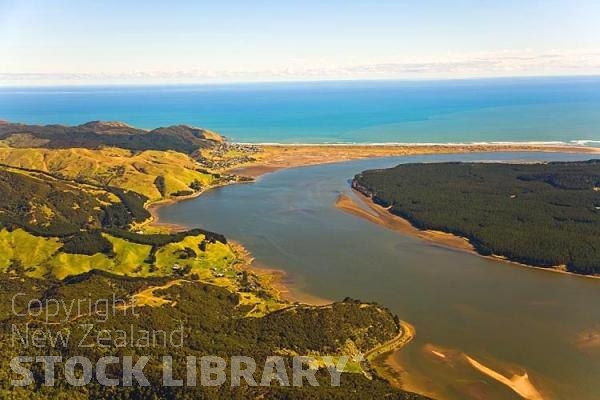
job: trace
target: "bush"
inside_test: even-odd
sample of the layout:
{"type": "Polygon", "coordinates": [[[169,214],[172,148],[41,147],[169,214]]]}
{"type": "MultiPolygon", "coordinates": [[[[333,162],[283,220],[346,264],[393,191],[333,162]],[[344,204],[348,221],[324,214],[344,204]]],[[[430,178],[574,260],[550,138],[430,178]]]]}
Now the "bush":
{"type": "Polygon", "coordinates": [[[97,253],[112,254],[113,249],[111,243],[104,237],[103,237],[99,231],[93,231],[91,232],[81,232],[75,235],[69,237],[62,240],[63,244],[62,251],[66,253],[88,255],[92,255],[97,253]]]}

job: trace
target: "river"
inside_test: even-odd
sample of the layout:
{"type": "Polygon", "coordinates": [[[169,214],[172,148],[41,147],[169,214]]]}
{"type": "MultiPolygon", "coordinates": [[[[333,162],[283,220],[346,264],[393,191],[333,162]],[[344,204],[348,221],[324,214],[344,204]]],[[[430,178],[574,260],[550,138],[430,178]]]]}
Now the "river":
{"type": "Polygon", "coordinates": [[[392,361],[404,370],[402,377],[408,388],[418,388],[443,399],[517,399],[522,398],[507,387],[478,371],[466,362],[465,354],[507,376],[526,373],[545,399],[600,399],[600,341],[589,340],[600,334],[600,280],[542,271],[493,260],[439,246],[394,232],[336,209],[333,204],[341,191],[351,194],[348,181],[361,170],[386,167],[406,162],[463,161],[490,161],[579,160],[591,157],[583,154],[507,153],[473,154],[418,156],[364,160],[283,170],[263,176],[253,183],[227,186],[212,190],[197,198],[163,207],[159,211],[161,221],[214,230],[242,243],[261,264],[286,271],[296,288],[312,295],[338,301],[347,296],[367,301],[378,301],[416,327],[417,337],[405,349],[393,355],[392,361]]]}

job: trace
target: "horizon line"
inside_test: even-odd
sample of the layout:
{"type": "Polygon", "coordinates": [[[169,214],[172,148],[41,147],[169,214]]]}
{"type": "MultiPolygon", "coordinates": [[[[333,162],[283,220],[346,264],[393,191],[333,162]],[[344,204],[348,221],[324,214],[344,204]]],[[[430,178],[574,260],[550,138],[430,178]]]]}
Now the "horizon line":
{"type": "Polygon", "coordinates": [[[278,79],[252,80],[196,81],[134,81],[128,82],[113,81],[101,82],[95,81],[83,82],[73,81],[61,83],[53,82],[42,82],[34,84],[29,83],[22,85],[16,84],[15,82],[7,83],[0,82],[0,89],[19,89],[64,87],[128,87],[133,86],[137,87],[148,86],[221,86],[250,85],[273,84],[297,84],[338,83],[383,82],[441,82],[464,81],[485,81],[515,79],[576,78],[600,78],[600,73],[593,74],[554,74],[498,75],[482,76],[460,77],[436,77],[374,78],[344,78],[302,79],[280,80],[278,79]]]}

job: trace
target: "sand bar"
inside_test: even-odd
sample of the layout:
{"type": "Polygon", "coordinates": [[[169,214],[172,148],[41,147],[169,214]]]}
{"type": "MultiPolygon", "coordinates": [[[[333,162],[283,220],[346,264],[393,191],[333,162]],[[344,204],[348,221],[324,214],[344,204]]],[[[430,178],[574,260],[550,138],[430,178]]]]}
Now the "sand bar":
{"type": "Polygon", "coordinates": [[[465,355],[468,362],[476,369],[486,375],[507,386],[524,399],[529,400],[544,400],[540,392],[538,391],[530,380],[527,373],[520,375],[513,375],[510,379],[503,375],[484,365],[467,355],[465,355]]]}
{"type": "Polygon", "coordinates": [[[252,154],[254,161],[229,168],[226,172],[255,178],[267,173],[286,168],[372,158],[398,156],[484,152],[555,152],[600,154],[600,148],[570,145],[548,144],[512,143],[514,144],[422,144],[399,145],[391,144],[373,145],[359,144],[353,145],[349,144],[281,145],[258,145],[259,152],[252,154]]]}

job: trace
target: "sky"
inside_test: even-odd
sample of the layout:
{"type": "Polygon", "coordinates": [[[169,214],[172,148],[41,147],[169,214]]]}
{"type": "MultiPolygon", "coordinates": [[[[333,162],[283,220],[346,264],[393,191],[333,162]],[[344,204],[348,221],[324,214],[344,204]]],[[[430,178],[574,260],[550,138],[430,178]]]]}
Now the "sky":
{"type": "Polygon", "coordinates": [[[18,85],[80,83],[158,83],[376,79],[413,79],[559,75],[600,75],[600,1],[596,0],[419,0],[320,0],[288,1],[284,0],[194,1],[121,1],[0,0],[0,84],[18,85]]]}

